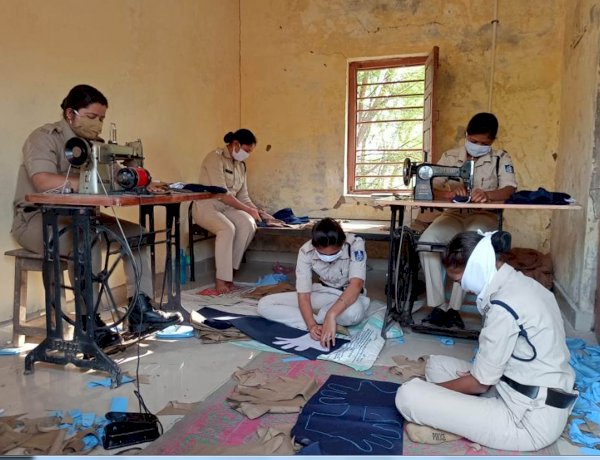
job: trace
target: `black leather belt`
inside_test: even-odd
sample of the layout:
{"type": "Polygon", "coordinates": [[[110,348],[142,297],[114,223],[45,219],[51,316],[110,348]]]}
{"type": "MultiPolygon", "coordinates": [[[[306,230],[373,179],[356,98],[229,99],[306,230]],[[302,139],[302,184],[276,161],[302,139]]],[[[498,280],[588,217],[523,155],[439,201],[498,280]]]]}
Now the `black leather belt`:
{"type": "MultiPolygon", "coordinates": [[[[559,389],[548,388],[545,404],[552,407],[563,409],[568,407],[577,399],[577,395],[565,392],[559,389]]],[[[536,398],[539,392],[539,386],[533,386],[521,384],[503,375],[500,380],[508,384],[512,388],[518,392],[532,399],[536,398]]]]}
{"type": "MultiPolygon", "coordinates": [[[[321,281],[318,282],[325,287],[332,288],[343,292],[348,286],[348,285],[344,287],[337,287],[331,286],[326,284],[321,281]]],[[[364,292],[364,288],[362,288],[360,294],[363,294],[364,292]]]]}

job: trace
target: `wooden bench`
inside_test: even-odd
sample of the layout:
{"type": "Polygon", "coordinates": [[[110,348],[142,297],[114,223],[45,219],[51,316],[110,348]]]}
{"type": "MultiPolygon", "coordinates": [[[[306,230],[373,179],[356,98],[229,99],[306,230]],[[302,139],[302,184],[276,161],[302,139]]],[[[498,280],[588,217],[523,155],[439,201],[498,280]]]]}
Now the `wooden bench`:
{"type": "MultiPolygon", "coordinates": [[[[27,325],[27,300],[28,272],[42,272],[43,268],[43,256],[25,249],[21,248],[7,251],[4,254],[15,258],[14,296],[13,301],[13,347],[21,347],[24,343],[26,335],[46,337],[46,327],[27,325]]],[[[63,271],[68,269],[67,261],[61,261],[61,267],[63,271]]],[[[61,288],[61,295],[63,306],[65,301],[65,291],[61,288]]]]}

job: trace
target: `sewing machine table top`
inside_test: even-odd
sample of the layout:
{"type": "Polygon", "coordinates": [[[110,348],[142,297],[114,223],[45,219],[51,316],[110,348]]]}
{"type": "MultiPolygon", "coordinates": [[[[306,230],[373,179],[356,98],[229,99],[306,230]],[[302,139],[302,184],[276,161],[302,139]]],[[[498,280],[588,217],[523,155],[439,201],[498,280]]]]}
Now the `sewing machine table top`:
{"type": "Polygon", "coordinates": [[[582,210],[581,205],[574,203],[566,205],[536,204],[519,204],[499,202],[477,203],[457,203],[446,200],[416,201],[412,197],[400,198],[384,198],[374,199],[371,201],[373,206],[392,206],[436,208],[459,208],[464,209],[468,208],[475,209],[527,209],[550,210],[582,210]]]}
{"type": "Polygon", "coordinates": [[[72,194],[42,193],[28,194],[25,198],[27,202],[39,205],[82,207],[119,206],[159,205],[164,204],[178,203],[211,198],[213,195],[207,192],[197,193],[190,193],[172,192],[167,194],[150,194],[146,195],[126,194],[119,194],[101,195],[70,193],[72,194]]]}

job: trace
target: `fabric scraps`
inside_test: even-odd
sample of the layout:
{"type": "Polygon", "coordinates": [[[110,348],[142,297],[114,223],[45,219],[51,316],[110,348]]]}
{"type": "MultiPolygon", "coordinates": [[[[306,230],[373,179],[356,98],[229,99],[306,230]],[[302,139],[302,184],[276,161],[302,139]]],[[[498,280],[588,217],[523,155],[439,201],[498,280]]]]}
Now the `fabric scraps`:
{"type": "Polygon", "coordinates": [[[156,336],[160,338],[176,339],[194,337],[194,330],[192,326],[186,325],[182,325],[176,324],[168,327],[157,332],[156,336]]]}
{"type": "Polygon", "coordinates": [[[572,443],[586,447],[600,449],[600,408],[598,404],[600,400],[600,346],[589,346],[581,339],[567,339],[567,345],[571,354],[570,363],[576,374],[575,387],[579,392],[579,396],[574,405],[568,428],[569,437],[572,443]]]}
{"type": "MultiPolygon", "coordinates": [[[[102,379],[88,382],[87,386],[88,388],[92,388],[101,386],[104,387],[111,388],[112,383],[112,379],[109,377],[102,379]]],[[[123,374],[121,377],[121,380],[120,385],[125,384],[133,381],[135,380],[127,375],[123,374]]]]}
{"type": "Polygon", "coordinates": [[[277,285],[279,283],[290,281],[287,275],[283,274],[271,273],[273,274],[268,274],[260,277],[256,284],[259,286],[277,285]]]}
{"type": "Polygon", "coordinates": [[[425,369],[428,358],[428,356],[421,356],[416,360],[412,360],[405,356],[400,355],[391,357],[396,364],[397,365],[390,367],[390,372],[398,376],[401,383],[404,383],[414,378],[425,378],[425,369]]]}
{"type": "Polygon", "coordinates": [[[284,376],[277,376],[269,378],[263,376],[261,371],[255,370],[239,371],[233,374],[233,378],[237,379],[239,383],[227,398],[227,400],[232,408],[245,415],[250,419],[255,419],[267,413],[294,413],[299,411],[314,393],[318,386],[314,377],[301,376],[296,378],[284,376]]]}
{"type": "Polygon", "coordinates": [[[176,401],[169,401],[164,408],[159,411],[156,415],[186,415],[193,411],[201,402],[188,403],[176,401]]]}
{"type": "Polygon", "coordinates": [[[287,281],[282,282],[278,282],[275,284],[266,285],[262,285],[258,286],[250,291],[245,293],[240,296],[246,298],[258,300],[265,296],[277,293],[286,292],[295,292],[295,287],[287,281]]]}

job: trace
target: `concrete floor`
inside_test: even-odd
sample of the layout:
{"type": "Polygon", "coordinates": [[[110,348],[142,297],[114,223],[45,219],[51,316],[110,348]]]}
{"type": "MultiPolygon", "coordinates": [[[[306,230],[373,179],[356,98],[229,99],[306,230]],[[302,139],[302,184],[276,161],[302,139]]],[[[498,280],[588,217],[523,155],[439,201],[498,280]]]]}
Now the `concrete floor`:
{"type": "MultiPolygon", "coordinates": [[[[229,343],[205,345],[195,338],[171,341],[152,339],[145,340],[140,346],[139,375],[147,377],[149,383],[140,385],[140,390],[147,406],[153,412],[159,411],[170,401],[193,402],[202,400],[227,381],[236,369],[246,365],[258,352],[229,343]]],[[[135,387],[131,382],[113,390],[104,387],[88,388],[86,383],[104,378],[106,374],[90,371],[84,371],[71,365],[61,366],[42,363],[35,363],[35,372],[30,375],[23,375],[25,353],[18,356],[0,356],[0,409],[4,409],[4,415],[27,413],[28,418],[47,415],[45,411],[53,409],[67,410],[76,409],[101,415],[109,410],[111,399],[119,395],[129,399],[128,411],[139,411],[137,401],[133,393],[135,387]]],[[[445,354],[464,359],[472,359],[476,342],[469,340],[456,339],[453,346],[443,346],[435,336],[414,333],[405,329],[405,344],[400,344],[394,340],[388,340],[375,365],[393,365],[392,356],[403,355],[413,358],[428,354],[445,354]]],[[[371,298],[384,301],[385,262],[373,260],[369,263],[374,268],[367,273],[367,288],[371,298]]],[[[261,275],[272,273],[272,261],[262,261],[251,258],[236,275],[235,280],[241,282],[255,282],[261,275]]],[[[137,350],[134,345],[126,351],[112,356],[124,372],[135,375],[137,363],[137,350]]],[[[560,439],[558,448],[561,454],[577,455],[580,449],[560,439]]],[[[0,325],[0,344],[8,344],[11,339],[11,324],[0,325]]],[[[205,274],[196,282],[183,285],[182,291],[205,285],[211,281],[212,276],[205,274]]],[[[160,416],[163,427],[167,430],[182,416],[160,416]]],[[[592,334],[577,334],[569,328],[568,335],[582,337],[592,344],[596,343],[592,334]]],[[[114,455],[118,450],[106,451],[96,447],[95,455],[114,455]]]]}

